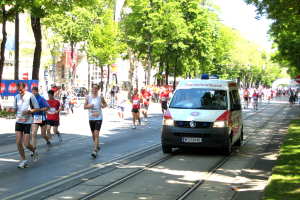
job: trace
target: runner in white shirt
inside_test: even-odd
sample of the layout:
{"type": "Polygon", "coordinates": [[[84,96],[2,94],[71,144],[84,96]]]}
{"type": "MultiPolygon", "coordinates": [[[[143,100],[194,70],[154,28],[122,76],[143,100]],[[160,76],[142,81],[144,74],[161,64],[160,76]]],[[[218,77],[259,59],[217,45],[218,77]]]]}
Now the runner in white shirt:
{"type": "Polygon", "coordinates": [[[93,150],[91,154],[92,157],[95,158],[97,157],[97,153],[100,149],[100,147],[99,136],[103,118],[102,109],[103,108],[107,107],[107,104],[103,96],[98,96],[99,87],[97,84],[93,84],[92,87],[92,95],[87,97],[84,105],[84,109],[88,109],[89,113],[89,123],[92,134],[93,141],[94,145],[93,146],[93,150]]]}
{"type": "Polygon", "coordinates": [[[26,91],[26,88],[25,83],[21,82],[16,85],[17,86],[19,93],[15,98],[14,104],[13,111],[16,112],[16,123],[15,127],[16,137],[16,142],[21,159],[21,161],[18,166],[19,168],[23,168],[27,166],[28,164],[25,155],[23,144],[32,152],[34,161],[36,160],[38,155],[34,148],[30,143],[31,124],[33,123],[33,119],[32,114],[39,111],[39,105],[36,99],[32,93],[26,91]]]}

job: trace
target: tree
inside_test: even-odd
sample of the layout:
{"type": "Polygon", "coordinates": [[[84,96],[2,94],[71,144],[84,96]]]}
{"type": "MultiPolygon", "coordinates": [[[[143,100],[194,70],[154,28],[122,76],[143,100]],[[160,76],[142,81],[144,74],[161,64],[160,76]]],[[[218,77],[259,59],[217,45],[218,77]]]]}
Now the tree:
{"type": "Polygon", "coordinates": [[[113,14],[113,10],[107,9],[103,11],[103,15],[98,17],[99,23],[94,24],[91,31],[90,35],[87,41],[87,53],[90,61],[95,64],[101,68],[101,84],[103,84],[103,68],[106,64],[107,67],[108,75],[106,89],[107,90],[109,82],[109,69],[111,65],[115,62],[117,58],[123,50],[124,46],[119,39],[119,35],[120,35],[117,23],[114,21],[113,14]]]}
{"type": "Polygon", "coordinates": [[[87,5],[94,4],[96,0],[54,0],[56,1],[50,0],[30,0],[26,1],[26,8],[30,11],[31,17],[31,24],[35,39],[36,45],[34,53],[33,65],[32,74],[32,79],[40,80],[39,79],[39,75],[40,63],[42,48],[42,33],[41,24],[42,26],[41,19],[42,19],[50,15],[57,13],[64,13],[68,11],[72,10],[72,8],[76,6],[83,7],[87,5]]]}
{"type": "MultiPolygon", "coordinates": [[[[158,66],[159,73],[164,72],[166,78],[165,82],[168,83],[168,76],[171,75],[175,78],[182,75],[191,77],[195,77],[201,72],[209,71],[213,66],[215,43],[218,39],[217,36],[219,31],[217,26],[218,22],[216,15],[206,7],[201,6],[201,0],[178,0],[180,1],[170,0],[166,1],[160,0],[154,0],[150,1],[144,0],[133,0],[126,3],[133,10],[124,16],[122,24],[122,29],[125,33],[125,40],[130,48],[136,53],[142,62],[145,60],[152,63],[152,66],[158,66]]],[[[219,52],[223,49],[219,47],[219,52]]],[[[160,78],[159,74],[156,76],[160,78]]]]}
{"type": "MultiPolygon", "coordinates": [[[[0,81],[1,83],[3,71],[5,58],[5,48],[7,39],[6,24],[8,20],[12,21],[14,17],[14,13],[16,12],[16,3],[15,1],[5,0],[1,0],[1,13],[2,31],[2,40],[1,44],[0,63],[0,81]]],[[[23,0],[20,0],[20,4],[22,1],[23,0]]]]}
{"type": "Polygon", "coordinates": [[[44,18],[43,22],[46,26],[49,31],[53,32],[58,35],[63,39],[63,42],[69,44],[71,51],[71,60],[70,67],[72,71],[71,74],[71,82],[72,86],[75,78],[76,63],[73,63],[74,53],[78,43],[82,42],[87,41],[89,35],[92,30],[93,23],[95,23],[94,19],[96,18],[96,14],[90,11],[91,9],[83,7],[79,7],[77,6],[68,12],[60,13],[56,13],[48,16],[44,18]]]}
{"type": "Polygon", "coordinates": [[[278,48],[278,52],[275,59],[285,65],[288,63],[291,71],[296,71],[300,72],[300,28],[299,30],[300,22],[300,5],[299,0],[291,0],[287,1],[275,0],[245,0],[247,3],[255,5],[257,9],[259,15],[265,15],[273,21],[269,32],[275,43],[278,48]]]}

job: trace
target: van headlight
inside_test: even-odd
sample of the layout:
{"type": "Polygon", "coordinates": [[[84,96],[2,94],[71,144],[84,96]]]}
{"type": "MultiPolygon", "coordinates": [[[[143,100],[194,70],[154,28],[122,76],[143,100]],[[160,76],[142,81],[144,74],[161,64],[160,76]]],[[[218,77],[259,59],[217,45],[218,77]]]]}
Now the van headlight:
{"type": "Polygon", "coordinates": [[[174,120],[170,119],[164,119],[163,121],[163,125],[170,126],[174,126],[174,120]]]}
{"type": "Polygon", "coordinates": [[[227,127],[227,121],[216,121],[215,123],[214,121],[213,128],[222,128],[227,127]]]}

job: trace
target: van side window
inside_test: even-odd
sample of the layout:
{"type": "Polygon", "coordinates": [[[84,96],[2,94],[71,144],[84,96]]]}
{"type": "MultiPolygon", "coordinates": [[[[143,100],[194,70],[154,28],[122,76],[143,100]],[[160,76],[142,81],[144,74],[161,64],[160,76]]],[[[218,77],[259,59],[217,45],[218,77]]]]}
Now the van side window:
{"type": "Polygon", "coordinates": [[[234,91],[230,91],[230,95],[231,109],[238,110],[242,109],[241,108],[240,100],[239,95],[237,90],[232,90],[234,91]]]}

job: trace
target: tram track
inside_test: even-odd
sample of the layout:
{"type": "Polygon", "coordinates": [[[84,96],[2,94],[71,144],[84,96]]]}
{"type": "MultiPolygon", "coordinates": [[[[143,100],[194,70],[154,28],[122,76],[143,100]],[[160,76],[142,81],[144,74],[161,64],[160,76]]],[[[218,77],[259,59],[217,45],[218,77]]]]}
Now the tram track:
{"type": "MultiPolygon", "coordinates": [[[[168,160],[174,156],[179,151],[175,151],[173,154],[169,155],[158,160],[148,165],[129,174],[121,178],[114,181],[108,185],[100,189],[86,195],[78,199],[83,200],[89,200],[110,190],[117,186],[122,184],[129,180],[130,179],[144,172],[149,169],[154,167],[168,160]]],[[[183,200],[190,195],[190,194],[204,183],[206,179],[213,175],[216,171],[229,161],[233,154],[230,155],[225,157],[224,157],[209,169],[205,177],[200,180],[196,182],[190,187],[176,198],[176,200],[183,200]]],[[[260,126],[257,126],[248,137],[244,140],[243,145],[247,144],[250,137],[251,136],[255,134],[257,130],[261,129],[268,125],[278,113],[280,113],[284,107],[279,110],[268,120],[260,126]]],[[[258,113],[262,112],[266,109],[264,108],[257,112],[246,117],[244,120],[248,119],[254,116],[258,113]]]]}
{"type": "MultiPolygon", "coordinates": [[[[208,172],[203,179],[197,181],[190,187],[176,198],[176,200],[183,200],[187,198],[190,195],[198,188],[205,183],[207,179],[216,173],[217,170],[221,168],[224,164],[228,162],[233,155],[233,153],[230,155],[225,157],[213,166],[208,172]]],[[[278,113],[283,112],[281,111],[287,107],[284,107],[274,113],[271,118],[261,125],[254,129],[250,135],[244,140],[243,145],[243,146],[247,144],[250,140],[250,137],[254,135],[258,129],[259,130],[262,129],[268,125],[275,117],[278,113]]]]}
{"type": "Polygon", "coordinates": [[[50,181],[46,183],[32,188],[16,194],[14,195],[10,195],[2,200],[26,199],[44,199],[54,195],[57,193],[63,192],[82,183],[87,180],[95,178],[109,173],[116,169],[121,165],[126,165],[140,159],[144,157],[160,151],[161,149],[160,144],[155,144],[145,148],[123,155],[116,157],[109,161],[102,163],[97,164],[87,169],[80,170],[72,173],[70,175],[66,176],[50,181]],[[64,185],[67,187],[62,187],[64,185]]]}
{"type": "MultiPolygon", "coordinates": [[[[85,177],[94,178],[112,172],[116,167],[118,165],[122,163],[127,164],[145,156],[149,156],[153,153],[160,151],[161,147],[160,143],[158,144],[152,145],[146,148],[141,149],[131,153],[117,157],[107,162],[97,164],[93,167],[75,172],[67,176],[57,179],[48,182],[44,184],[19,193],[15,195],[10,196],[4,199],[33,199],[33,197],[43,197],[41,199],[50,197],[54,195],[51,190],[59,188],[62,185],[73,181],[75,184],[71,184],[59,191],[55,190],[56,194],[57,193],[63,192],[82,183],[82,182],[74,181],[81,179],[85,177]],[[101,171],[106,171],[95,176],[89,176],[92,174],[101,171]],[[43,193],[47,193],[47,195],[43,195],[43,193]]],[[[155,166],[173,157],[173,155],[169,155],[150,164],[143,168],[129,174],[121,179],[117,180],[98,191],[92,193],[80,199],[89,199],[113,188],[114,187],[123,183],[135,176],[150,168],[155,166]]],[[[223,161],[222,159],[216,166],[212,168],[210,173],[214,173],[217,169],[227,162],[228,158],[226,156],[223,161]]],[[[264,108],[259,110],[258,112],[252,113],[248,116],[243,119],[246,120],[257,114],[261,112],[266,108],[267,104],[264,108]]],[[[76,140],[76,137],[71,138],[76,140]]],[[[259,127],[254,130],[260,129],[259,127]]]]}

